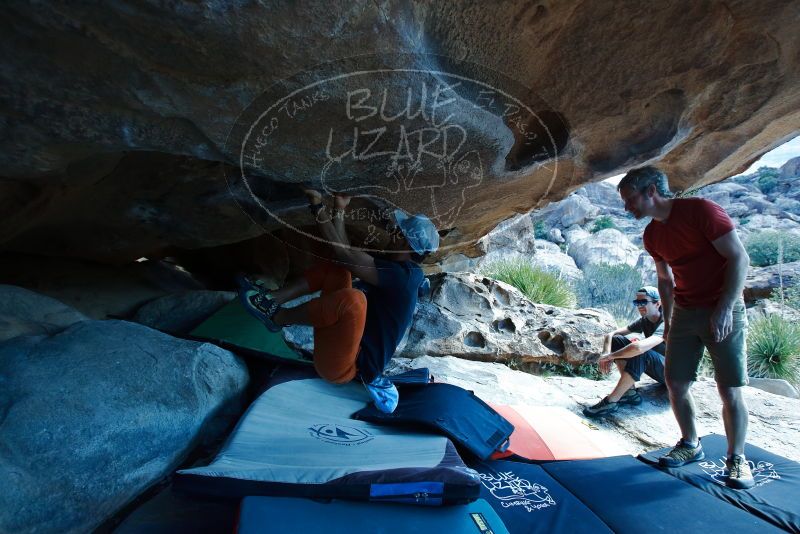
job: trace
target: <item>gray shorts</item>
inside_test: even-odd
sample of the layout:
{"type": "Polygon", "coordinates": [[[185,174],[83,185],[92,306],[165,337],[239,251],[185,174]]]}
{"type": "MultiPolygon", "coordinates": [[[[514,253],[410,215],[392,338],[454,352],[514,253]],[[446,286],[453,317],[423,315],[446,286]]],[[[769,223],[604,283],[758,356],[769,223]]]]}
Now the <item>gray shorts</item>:
{"type": "Polygon", "coordinates": [[[697,380],[697,373],[705,347],[709,352],[714,368],[715,379],[718,385],[729,387],[740,387],[748,384],[746,346],[747,321],[744,303],[740,300],[733,305],[733,330],[723,341],[718,343],[713,340],[710,329],[710,318],[713,308],[688,308],[674,307],[667,341],[665,376],[669,380],[679,382],[689,382],[697,380]]]}

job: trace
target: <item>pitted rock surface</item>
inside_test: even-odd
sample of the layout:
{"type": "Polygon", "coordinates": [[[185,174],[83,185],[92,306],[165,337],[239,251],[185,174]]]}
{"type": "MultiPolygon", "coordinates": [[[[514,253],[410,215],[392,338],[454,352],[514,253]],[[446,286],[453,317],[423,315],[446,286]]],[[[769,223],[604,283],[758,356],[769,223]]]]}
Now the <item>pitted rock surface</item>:
{"type": "Polygon", "coordinates": [[[414,357],[423,355],[442,356],[450,355],[480,361],[530,363],[535,362],[565,362],[576,364],[595,361],[602,349],[602,335],[617,328],[608,313],[595,310],[572,310],[532,303],[515,288],[507,284],[477,275],[465,273],[431,275],[431,297],[420,301],[405,347],[397,356],[414,357]]]}

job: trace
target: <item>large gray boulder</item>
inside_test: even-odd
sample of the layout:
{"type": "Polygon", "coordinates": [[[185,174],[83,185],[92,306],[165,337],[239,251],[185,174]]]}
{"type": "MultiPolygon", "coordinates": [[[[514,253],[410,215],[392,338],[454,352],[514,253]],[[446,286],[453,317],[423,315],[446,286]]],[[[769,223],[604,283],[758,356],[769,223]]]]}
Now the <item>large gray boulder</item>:
{"type": "Polygon", "coordinates": [[[19,336],[0,344],[0,435],[3,441],[0,450],[0,532],[90,532],[154,483],[171,473],[203,438],[215,439],[240,411],[239,401],[249,379],[245,364],[233,354],[213,345],[180,340],[131,322],[82,321],[53,336],[19,336]]]}
{"type": "Polygon", "coordinates": [[[573,310],[532,303],[515,288],[507,284],[474,274],[459,273],[431,275],[431,297],[419,302],[406,347],[397,354],[401,357],[436,356],[450,355],[470,359],[500,362],[513,362],[564,361],[577,364],[595,360],[602,349],[601,335],[617,327],[609,314],[595,310],[573,310]]]}
{"type": "Polygon", "coordinates": [[[145,304],[138,310],[131,320],[138,323],[172,334],[181,335],[188,333],[223,306],[236,297],[236,293],[224,291],[196,290],[173,294],[158,298],[145,304]]]}
{"type": "Polygon", "coordinates": [[[55,299],[34,292],[20,287],[8,285],[0,285],[0,342],[21,335],[49,335],[57,333],[77,322],[83,321],[88,319],[85,315],[55,299]]]}
{"type": "Polygon", "coordinates": [[[576,194],[586,198],[604,214],[611,212],[617,214],[623,214],[624,210],[622,201],[615,185],[605,181],[588,184],[577,190],[576,194]]]}
{"type": "Polygon", "coordinates": [[[576,224],[581,225],[598,214],[600,210],[597,206],[593,205],[587,198],[573,194],[559,203],[558,210],[552,215],[564,229],[576,224]]]}
{"type": "Polygon", "coordinates": [[[535,254],[532,260],[533,265],[549,272],[551,272],[571,281],[577,281],[583,279],[583,273],[577,266],[572,257],[561,251],[560,247],[551,242],[539,240],[535,246],[535,254]]]}
{"type": "Polygon", "coordinates": [[[624,264],[635,267],[641,253],[640,249],[628,240],[626,236],[617,229],[607,228],[571,244],[568,250],[569,255],[574,259],[577,266],[582,269],[587,265],[603,263],[613,265],[624,264]]]}
{"type": "Polygon", "coordinates": [[[757,300],[762,299],[769,298],[775,289],[780,287],[780,280],[783,279],[783,287],[790,287],[800,284],[800,260],[779,265],[775,265],[763,267],[750,267],[746,278],[744,290],[744,298],[746,303],[751,303],[757,300]]]}

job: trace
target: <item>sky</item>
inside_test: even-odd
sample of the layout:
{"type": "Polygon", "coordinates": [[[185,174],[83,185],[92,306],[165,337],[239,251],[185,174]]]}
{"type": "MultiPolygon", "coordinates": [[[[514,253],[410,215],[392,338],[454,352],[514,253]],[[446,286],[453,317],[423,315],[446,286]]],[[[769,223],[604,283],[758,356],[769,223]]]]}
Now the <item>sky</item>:
{"type": "MultiPolygon", "coordinates": [[[[793,158],[800,156],[800,135],[765,154],[741,174],[749,174],[756,171],[760,167],[764,166],[773,167],[781,167],[787,161],[793,158]]],[[[620,174],[607,179],[604,181],[617,185],[625,174],[620,174]]]]}

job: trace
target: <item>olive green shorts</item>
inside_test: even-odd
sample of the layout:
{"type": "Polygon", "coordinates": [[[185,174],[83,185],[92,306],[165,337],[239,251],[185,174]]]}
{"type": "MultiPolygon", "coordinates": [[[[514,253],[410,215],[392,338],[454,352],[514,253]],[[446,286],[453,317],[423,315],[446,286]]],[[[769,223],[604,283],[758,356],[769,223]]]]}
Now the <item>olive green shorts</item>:
{"type": "Polygon", "coordinates": [[[666,381],[689,382],[697,380],[699,365],[703,356],[704,348],[708,349],[713,364],[715,379],[718,385],[729,387],[740,387],[748,384],[746,346],[747,321],[744,303],[740,300],[733,305],[733,327],[731,333],[721,342],[714,342],[710,329],[710,318],[713,308],[682,308],[674,306],[668,334],[665,367],[666,381]]]}

